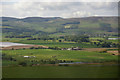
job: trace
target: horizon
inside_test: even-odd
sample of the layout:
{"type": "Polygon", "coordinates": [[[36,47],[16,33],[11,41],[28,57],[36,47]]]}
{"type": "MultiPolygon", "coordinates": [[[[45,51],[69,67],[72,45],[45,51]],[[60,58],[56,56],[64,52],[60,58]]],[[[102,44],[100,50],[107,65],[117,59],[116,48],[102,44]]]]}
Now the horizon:
{"type": "Polygon", "coordinates": [[[116,15],[112,15],[114,16],[92,16],[80,17],[68,17],[70,18],[59,17],[55,16],[57,17],[53,17],[49,16],[51,17],[47,17],[35,16],[23,17],[22,18],[9,16],[4,16],[0,17],[1,18],[5,17],[8,18],[15,18],[19,19],[30,18],[34,18],[32,17],[37,18],[61,18],[65,19],[74,18],[83,18],[96,17],[119,17],[116,15]]]}

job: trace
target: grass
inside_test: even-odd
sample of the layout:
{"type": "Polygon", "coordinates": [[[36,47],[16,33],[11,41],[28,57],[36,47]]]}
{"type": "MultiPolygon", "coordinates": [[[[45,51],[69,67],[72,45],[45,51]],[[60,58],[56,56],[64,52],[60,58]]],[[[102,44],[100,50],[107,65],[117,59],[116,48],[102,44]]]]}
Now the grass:
{"type": "Polygon", "coordinates": [[[25,67],[3,67],[3,78],[117,78],[119,77],[118,73],[119,69],[118,71],[118,66],[104,65],[84,65],[80,66],[41,66],[25,67]]]}

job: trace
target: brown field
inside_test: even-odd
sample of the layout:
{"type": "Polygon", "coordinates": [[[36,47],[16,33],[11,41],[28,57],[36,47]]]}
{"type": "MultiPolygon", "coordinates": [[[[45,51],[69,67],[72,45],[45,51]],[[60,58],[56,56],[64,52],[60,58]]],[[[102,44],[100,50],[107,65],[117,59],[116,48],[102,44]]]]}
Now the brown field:
{"type": "MultiPolygon", "coordinates": [[[[83,48],[83,51],[88,51],[93,52],[93,51],[97,52],[109,49],[119,49],[117,48],[83,48]]],[[[119,51],[115,50],[113,51],[107,51],[107,53],[110,53],[112,55],[119,55],[120,54],[119,51]]]]}
{"type": "Polygon", "coordinates": [[[0,49],[5,50],[18,49],[23,49],[23,48],[27,49],[33,47],[38,48],[36,47],[48,48],[47,46],[39,45],[21,45],[23,46],[18,45],[20,46],[15,46],[3,47],[0,49]]]}

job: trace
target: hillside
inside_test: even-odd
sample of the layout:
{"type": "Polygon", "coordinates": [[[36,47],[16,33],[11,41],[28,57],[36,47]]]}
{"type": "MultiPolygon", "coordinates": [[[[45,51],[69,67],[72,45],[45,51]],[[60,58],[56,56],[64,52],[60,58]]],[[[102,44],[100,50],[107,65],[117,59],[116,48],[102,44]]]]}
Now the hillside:
{"type": "Polygon", "coordinates": [[[83,34],[94,34],[98,33],[98,34],[102,33],[101,34],[105,33],[110,34],[117,33],[118,28],[117,21],[118,23],[117,18],[118,17],[93,17],[77,18],[68,18],[52,17],[45,17],[47,18],[41,17],[29,17],[21,19],[17,18],[8,17],[1,17],[0,19],[2,18],[2,28],[1,28],[3,32],[3,35],[16,35],[14,34],[19,35],[44,35],[42,34],[49,35],[67,35],[74,34],[72,35],[83,34]]]}

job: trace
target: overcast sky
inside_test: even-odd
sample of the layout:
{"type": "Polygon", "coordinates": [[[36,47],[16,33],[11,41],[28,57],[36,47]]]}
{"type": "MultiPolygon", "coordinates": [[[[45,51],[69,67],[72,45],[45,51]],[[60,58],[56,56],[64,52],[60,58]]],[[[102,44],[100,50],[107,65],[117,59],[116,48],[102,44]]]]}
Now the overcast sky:
{"type": "Polygon", "coordinates": [[[11,17],[16,17],[20,18],[27,17],[62,17],[67,18],[76,17],[80,17],[97,16],[117,16],[118,14],[118,3],[116,2],[78,2],[76,1],[72,2],[74,1],[69,2],[65,1],[67,2],[62,2],[59,0],[57,1],[59,2],[51,2],[48,0],[46,1],[48,2],[40,2],[34,1],[24,2],[16,0],[11,0],[11,2],[9,2],[10,0],[7,3],[7,0],[6,1],[6,2],[3,0],[0,5],[2,5],[2,9],[0,11],[1,14],[0,15],[6,17],[4,16],[11,17]]]}

